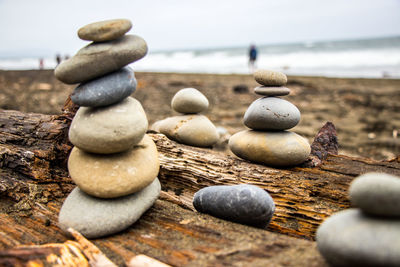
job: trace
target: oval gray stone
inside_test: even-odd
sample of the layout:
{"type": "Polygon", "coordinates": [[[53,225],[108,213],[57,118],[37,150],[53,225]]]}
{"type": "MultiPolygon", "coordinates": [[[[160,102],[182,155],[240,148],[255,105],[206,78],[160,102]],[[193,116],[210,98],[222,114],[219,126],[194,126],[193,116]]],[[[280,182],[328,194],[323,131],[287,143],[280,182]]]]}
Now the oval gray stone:
{"type": "Polygon", "coordinates": [[[159,132],[165,134],[169,138],[178,142],[181,143],[192,146],[205,147],[209,147],[217,143],[219,139],[219,135],[216,128],[212,122],[206,117],[203,115],[198,114],[194,115],[185,115],[170,117],[163,120],[157,125],[159,132]]]}
{"type": "Polygon", "coordinates": [[[118,103],[105,107],[99,107],[95,108],[87,107],[80,107],[77,112],[71,124],[69,131],[69,138],[72,144],[85,151],[93,153],[106,154],[116,153],[125,151],[129,149],[140,142],[144,136],[148,126],[147,117],[139,101],[131,97],[129,97],[118,103]]]}
{"type": "Polygon", "coordinates": [[[359,209],[349,209],[336,213],[330,217],[321,224],[317,231],[316,239],[318,248],[320,252],[331,265],[336,266],[400,266],[400,219],[387,219],[376,217],[370,217],[366,215],[359,209]]]}
{"type": "Polygon", "coordinates": [[[209,214],[216,217],[239,223],[260,227],[264,227],[268,225],[272,217],[275,210],[275,205],[273,200],[267,192],[257,186],[242,184],[243,185],[225,186],[212,186],[204,188],[195,193],[194,197],[193,204],[197,211],[209,214]]]}
{"type": "Polygon", "coordinates": [[[176,111],[181,113],[188,114],[198,113],[203,111],[207,109],[209,104],[208,99],[198,90],[194,88],[185,88],[180,90],[176,93],[172,99],[171,103],[171,107],[176,111]]]}
{"type": "Polygon", "coordinates": [[[81,84],[77,87],[75,89],[71,96],[71,100],[76,104],[80,106],[91,107],[107,106],[121,101],[133,93],[136,89],[137,83],[132,69],[128,67],[124,67],[124,68],[96,79],[81,84]]]}
{"type": "Polygon", "coordinates": [[[137,221],[141,217],[143,213],[151,207],[157,199],[159,195],[161,187],[158,179],[156,177],[152,183],[140,191],[130,195],[123,197],[111,199],[104,199],[93,197],[83,192],[77,187],[71,192],[62,205],[59,215],[59,227],[66,232],[71,227],[79,232],[87,238],[96,238],[113,234],[121,231],[127,228],[137,221]]]}
{"type": "Polygon", "coordinates": [[[293,166],[304,162],[308,157],[311,151],[310,145],[306,139],[296,133],[287,131],[273,132],[265,132],[249,130],[245,130],[234,134],[229,140],[229,147],[236,156],[254,162],[272,166],[293,166]]]}
{"type": "Polygon", "coordinates": [[[264,97],[256,100],[249,106],[245,113],[244,118],[244,124],[248,127],[255,130],[284,130],[289,129],[295,127],[299,123],[300,119],[300,112],[296,106],[286,100],[275,97],[264,97]]]}
{"type": "Polygon", "coordinates": [[[400,177],[398,177],[383,173],[367,173],[356,178],[350,185],[349,192],[351,203],[355,206],[360,208],[366,213],[379,216],[400,216],[400,177]]]}
{"type": "Polygon", "coordinates": [[[263,70],[259,69],[261,70],[256,70],[253,75],[255,80],[260,84],[266,86],[282,86],[286,84],[287,83],[287,79],[286,75],[280,72],[278,72],[267,70],[263,70]]]}
{"type": "Polygon", "coordinates": [[[112,41],[99,43],[92,43],[81,49],[74,56],[58,65],[55,71],[56,78],[65,83],[70,84],[85,82],[102,76],[108,73],[118,70],[127,65],[144,57],[147,52],[147,45],[144,39],[135,35],[126,35],[118,39],[112,41]]]}
{"type": "Polygon", "coordinates": [[[86,25],[78,30],[78,36],[83,40],[88,40],[96,42],[101,42],[113,40],[123,36],[127,32],[131,29],[132,25],[130,20],[124,19],[115,19],[113,20],[108,20],[96,22],[86,25]]]}
{"type": "Polygon", "coordinates": [[[253,89],[256,94],[267,96],[280,96],[289,95],[291,91],[289,88],[285,87],[271,87],[263,86],[259,86],[253,89]]]}

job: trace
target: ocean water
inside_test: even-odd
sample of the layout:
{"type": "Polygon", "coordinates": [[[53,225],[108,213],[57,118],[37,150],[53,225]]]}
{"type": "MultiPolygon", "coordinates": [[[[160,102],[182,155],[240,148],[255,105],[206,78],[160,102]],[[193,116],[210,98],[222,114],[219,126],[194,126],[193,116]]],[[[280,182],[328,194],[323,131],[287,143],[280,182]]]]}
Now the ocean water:
{"type": "MultiPolygon", "coordinates": [[[[324,76],[333,77],[400,78],[400,36],[394,37],[369,39],[334,41],[265,45],[258,45],[258,58],[255,66],[261,68],[282,71],[287,74],[292,75],[324,76]]],[[[147,56],[141,60],[130,65],[135,71],[198,73],[217,73],[221,74],[242,73],[249,73],[248,60],[248,47],[241,47],[206,49],[166,51],[152,51],[150,45],[150,50],[147,56]]],[[[0,69],[38,69],[38,58],[18,58],[8,59],[0,55],[0,69]]],[[[55,68],[54,58],[45,58],[45,68],[55,68]]]]}

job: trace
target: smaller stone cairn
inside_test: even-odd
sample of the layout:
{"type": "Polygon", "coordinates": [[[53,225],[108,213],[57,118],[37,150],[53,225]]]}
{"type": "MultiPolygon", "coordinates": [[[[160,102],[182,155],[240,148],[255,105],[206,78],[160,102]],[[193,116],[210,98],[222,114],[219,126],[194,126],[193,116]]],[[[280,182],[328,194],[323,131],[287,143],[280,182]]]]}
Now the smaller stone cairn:
{"type": "Polygon", "coordinates": [[[166,135],[170,139],[186,145],[201,147],[212,147],[219,139],[219,135],[215,126],[206,116],[199,114],[201,112],[206,110],[209,104],[208,100],[201,92],[194,88],[184,88],[177,92],[172,99],[171,106],[175,111],[184,114],[182,115],[170,117],[160,121],[155,122],[151,128],[154,130],[166,135]]]}
{"type": "Polygon", "coordinates": [[[74,146],[68,160],[68,169],[71,177],[78,187],[73,190],[64,202],[59,214],[59,225],[65,232],[70,226],[88,238],[95,238],[115,233],[124,230],[138,220],[143,213],[153,205],[160,192],[160,184],[157,177],[159,169],[158,152],[152,139],[145,134],[148,126],[147,117],[139,101],[130,96],[136,89],[137,84],[133,70],[125,66],[144,57],[147,52],[147,44],[141,37],[134,35],[125,35],[132,27],[130,20],[120,19],[93,23],[85,26],[79,30],[78,34],[81,39],[94,41],[68,60],[60,64],[55,70],[56,77],[66,83],[79,83],[70,98],[73,102],[80,106],[71,124],[69,132],[69,139],[74,146]]]}
{"type": "Polygon", "coordinates": [[[327,219],[318,228],[316,237],[318,250],[332,266],[400,266],[400,177],[382,173],[367,173],[356,178],[351,184],[349,190],[349,195],[353,208],[338,212],[327,219]]]}
{"type": "Polygon", "coordinates": [[[263,96],[252,103],[244,114],[244,124],[251,129],[239,132],[233,135],[229,141],[229,146],[232,152],[239,157],[247,160],[273,166],[291,166],[299,164],[305,161],[309,155],[311,150],[310,146],[307,140],[301,136],[293,132],[287,130],[296,126],[300,120],[300,111],[291,103],[279,97],[290,94],[290,89],[283,86],[287,83],[287,78],[285,74],[266,70],[257,70],[254,74],[255,80],[262,85],[254,89],[255,93],[263,96]]]}

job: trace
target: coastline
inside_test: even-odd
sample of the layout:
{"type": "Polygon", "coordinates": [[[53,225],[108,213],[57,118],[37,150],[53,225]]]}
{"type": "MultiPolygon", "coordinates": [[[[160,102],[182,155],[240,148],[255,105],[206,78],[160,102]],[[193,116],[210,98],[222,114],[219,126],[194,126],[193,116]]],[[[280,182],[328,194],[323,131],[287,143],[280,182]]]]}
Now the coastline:
{"type": "MultiPolygon", "coordinates": [[[[400,114],[396,111],[400,110],[400,79],[348,78],[333,78],[313,76],[288,76],[288,87],[293,91],[289,96],[283,97],[297,106],[301,112],[302,116],[300,124],[291,130],[305,136],[311,143],[318,130],[328,121],[333,122],[337,129],[339,144],[339,153],[354,156],[366,157],[380,160],[392,158],[400,154],[400,114]]],[[[252,101],[259,97],[252,92],[257,85],[250,74],[212,74],[147,72],[135,72],[138,83],[137,90],[132,96],[138,99],[142,104],[146,112],[150,125],[155,121],[177,114],[170,109],[170,101],[175,92],[186,87],[193,87],[198,89],[206,95],[210,103],[209,110],[204,113],[218,126],[224,127],[231,134],[244,129],[243,120],[243,114],[252,101]],[[233,88],[239,85],[249,90],[243,93],[235,93],[233,88]]],[[[67,85],[60,82],[53,76],[53,70],[0,70],[0,108],[47,114],[59,114],[66,99],[76,85],[67,85]]]]}

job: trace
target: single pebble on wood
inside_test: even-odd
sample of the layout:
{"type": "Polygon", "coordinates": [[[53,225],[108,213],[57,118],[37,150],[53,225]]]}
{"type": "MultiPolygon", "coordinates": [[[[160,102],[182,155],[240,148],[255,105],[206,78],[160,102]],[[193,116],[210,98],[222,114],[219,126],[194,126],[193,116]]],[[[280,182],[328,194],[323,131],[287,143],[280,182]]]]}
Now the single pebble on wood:
{"type": "Polygon", "coordinates": [[[259,227],[264,227],[268,225],[273,215],[275,209],[275,205],[272,198],[265,190],[253,185],[241,184],[243,185],[225,186],[212,186],[204,188],[195,193],[194,197],[193,204],[197,211],[210,214],[210,215],[231,221],[259,227]]]}

